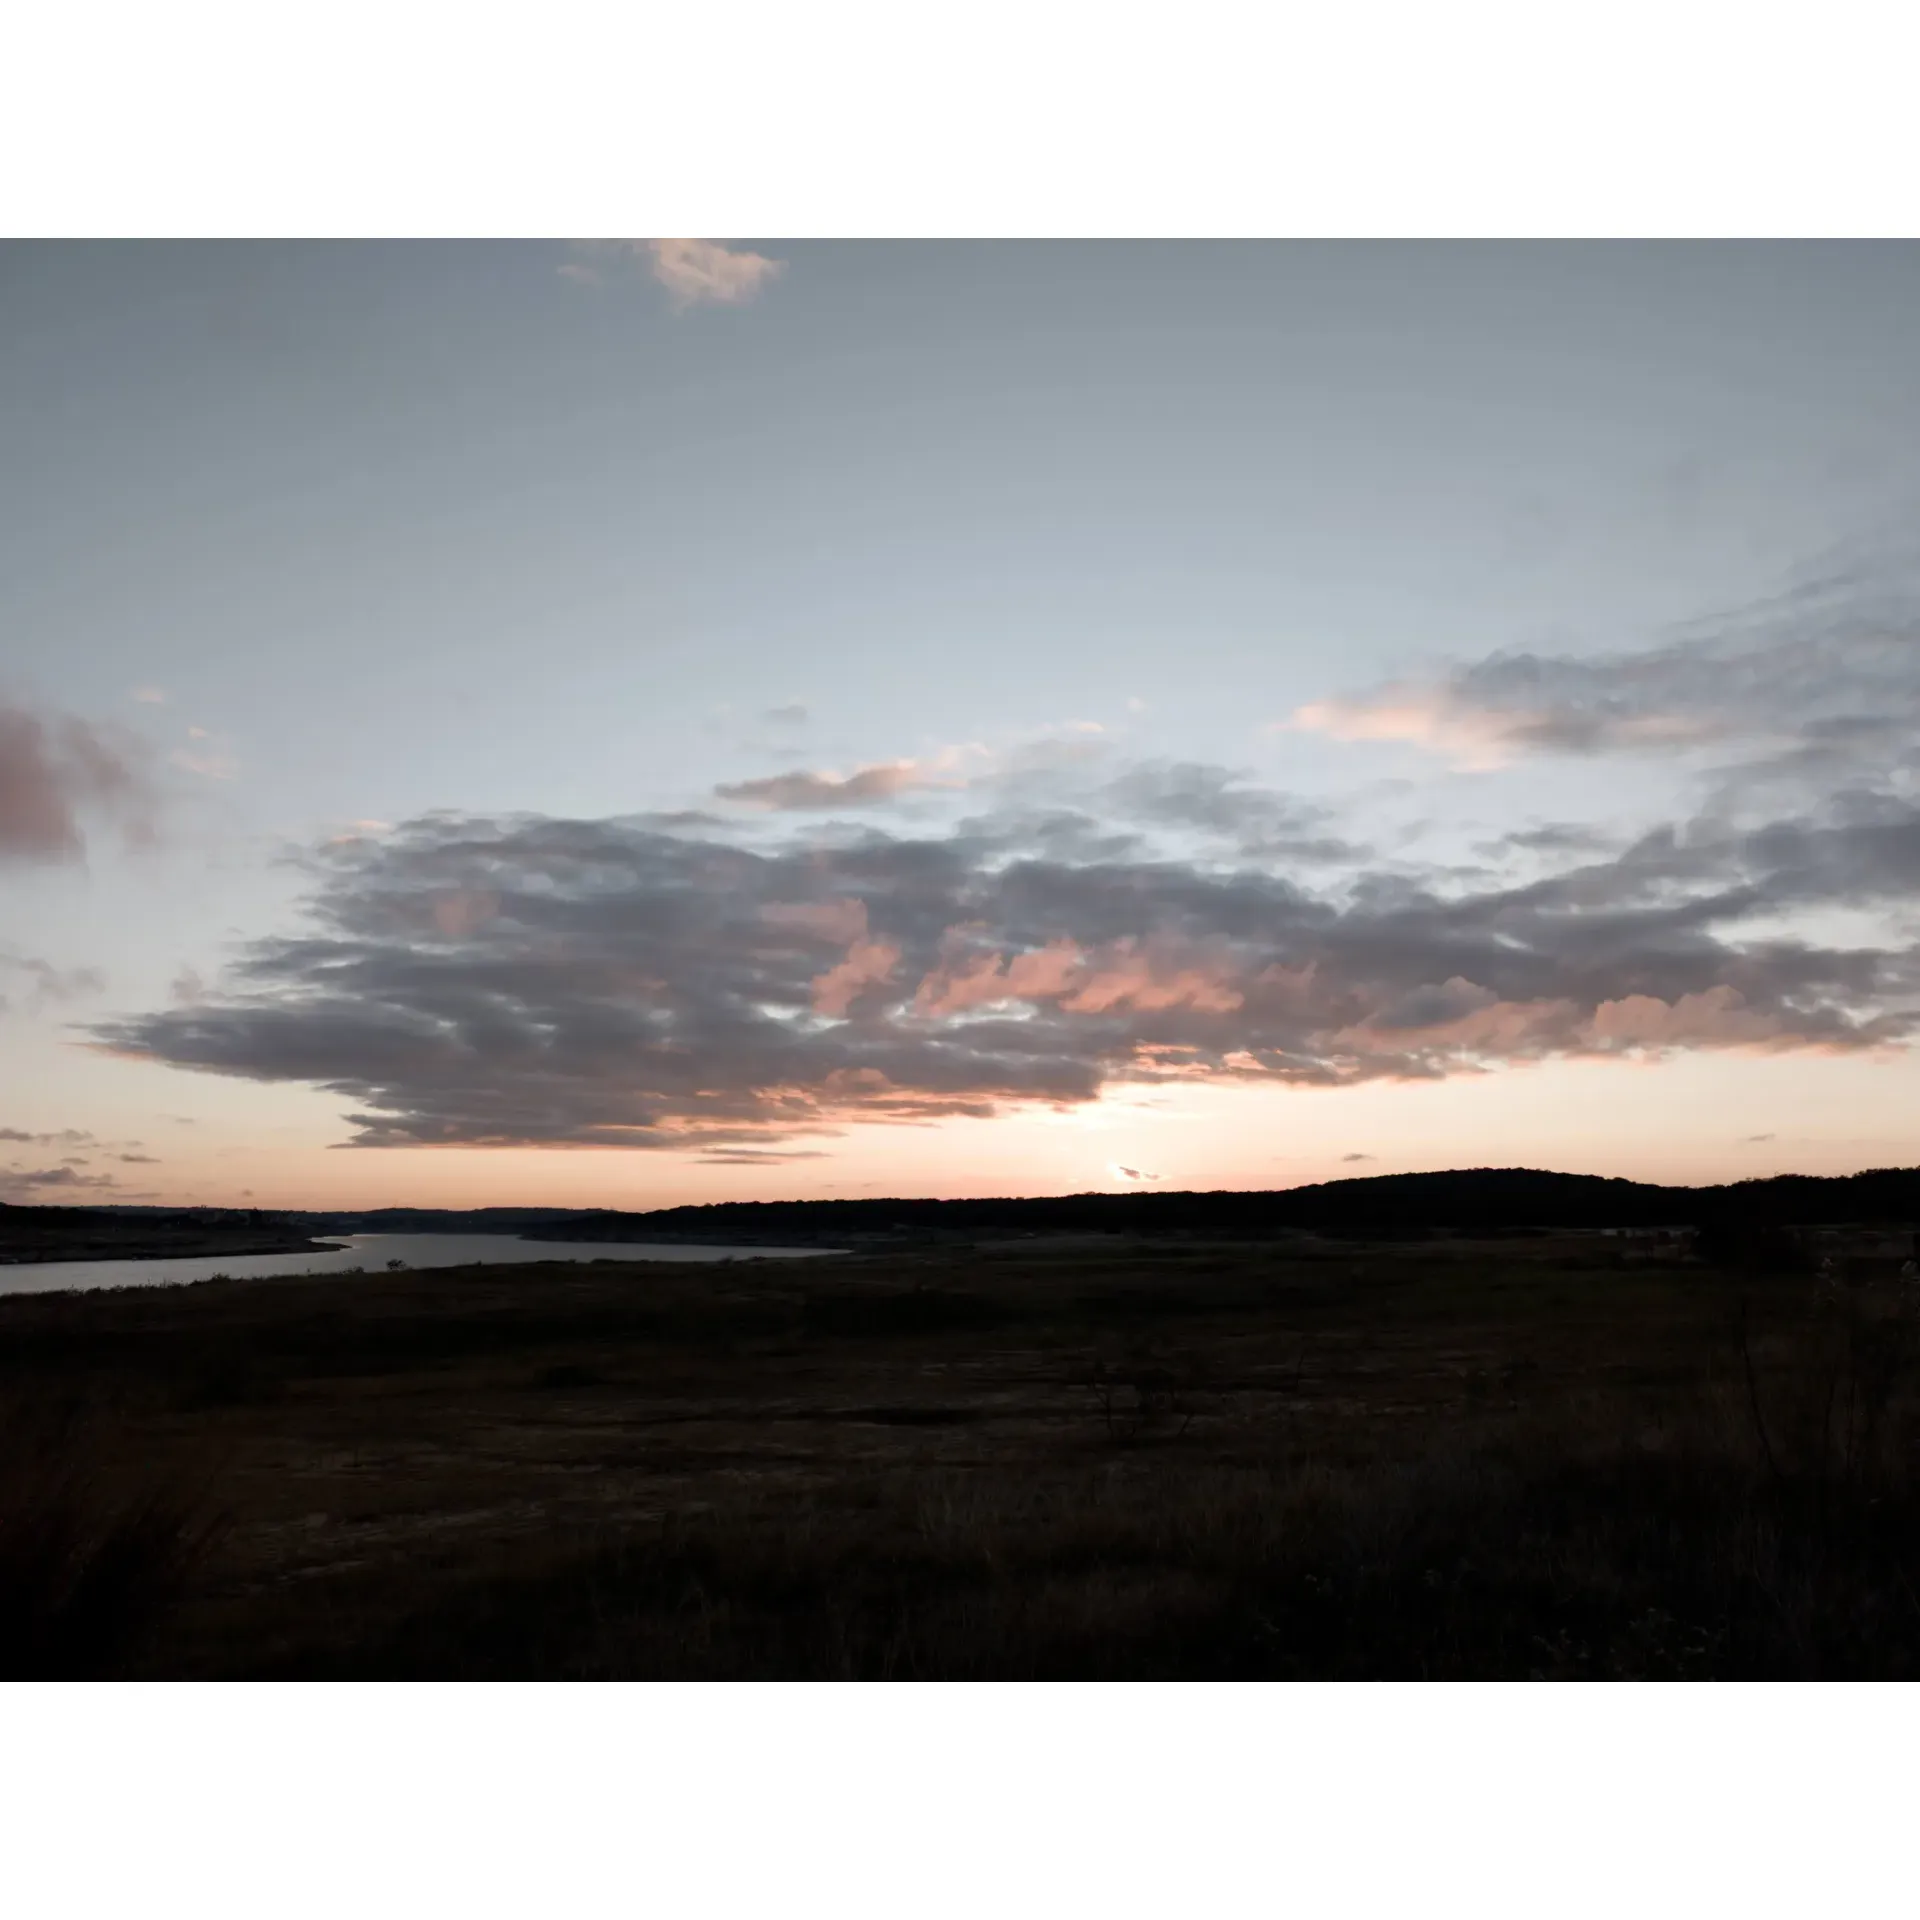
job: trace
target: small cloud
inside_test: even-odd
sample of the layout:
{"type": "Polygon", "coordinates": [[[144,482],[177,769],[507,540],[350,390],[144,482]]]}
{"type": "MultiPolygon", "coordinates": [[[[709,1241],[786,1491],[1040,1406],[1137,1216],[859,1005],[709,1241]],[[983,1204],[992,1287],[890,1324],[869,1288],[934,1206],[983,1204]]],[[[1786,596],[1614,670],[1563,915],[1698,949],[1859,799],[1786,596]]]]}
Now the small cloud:
{"type": "Polygon", "coordinates": [[[698,1157],[694,1164],[713,1166],[760,1166],[779,1165],[791,1161],[815,1160],[829,1158],[830,1154],[823,1150],[800,1150],[784,1151],[741,1148],[705,1154],[698,1157]]]}
{"type": "Polygon", "coordinates": [[[1157,1181],[1162,1177],[1159,1173],[1145,1171],[1116,1163],[1110,1169],[1115,1176],[1133,1182],[1157,1181]]]}
{"type": "Polygon", "coordinates": [[[654,277],[673,294],[676,304],[683,307],[703,302],[740,305],[754,298],[762,288],[784,270],[784,263],[755,253],[732,250],[722,243],[700,239],[654,239],[645,243],[652,256],[654,277]]]}
{"type": "Polygon", "coordinates": [[[559,266],[557,270],[560,277],[581,285],[597,286],[603,283],[601,274],[591,267],[581,262],[569,261],[559,266]]]}
{"type": "Polygon", "coordinates": [[[27,1144],[80,1146],[96,1144],[95,1136],[85,1130],[67,1129],[51,1132],[31,1132],[13,1128],[0,1128],[0,1142],[27,1144]]]}
{"type": "Polygon", "coordinates": [[[183,966],[175,978],[170,989],[170,996],[174,1004],[180,1006],[191,1006],[200,1004],[206,998],[206,988],[202,976],[192,966],[183,966]]]}
{"type": "Polygon", "coordinates": [[[717,798],[771,810],[790,811],[820,810],[842,805],[863,805],[888,800],[904,792],[941,785],[919,761],[905,760],[860,768],[843,777],[830,771],[815,772],[798,770],[782,775],[716,786],[714,792],[717,798]]]}
{"type": "Polygon", "coordinates": [[[26,1170],[0,1171],[0,1200],[30,1200],[39,1192],[46,1189],[87,1190],[110,1189],[116,1184],[110,1176],[85,1174],[76,1171],[72,1165],[65,1164],[53,1168],[26,1170]]]}
{"type": "Polygon", "coordinates": [[[116,1156],[121,1163],[128,1164],[160,1164],[158,1157],[149,1155],[134,1153],[122,1153],[116,1156]]]}
{"type": "Polygon", "coordinates": [[[766,722],[777,725],[803,725],[810,719],[809,709],[802,703],[793,703],[767,709],[762,716],[766,722]]]}
{"type": "Polygon", "coordinates": [[[707,239],[655,239],[578,240],[572,243],[575,252],[587,257],[559,270],[568,277],[584,284],[598,284],[600,263],[622,259],[646,261],[654,278],[668,289],[680,309],[702,303],[741,305],[753,299],[768,283],[784,271],[786,263],[707,239]]]}
{"type": "Polygon", "coordinates": [[[218,740],[206,728],[191,726],[186,730],[192,746],[175,750],[168,756],[170,765],[204,778],[222,781],[233,780],[239,772],[238,763],[224,742],[218,740]]]}
{"type": "Polygon", "coordinates": [[[1130,696],[1126,702],[1127,711],[1134,713],[1146,713],[1150,708],[1146,701],[1137,696],[1130,696]]]}
{"type": "Polygon", "coordinates": [[[1742,1137],[1743,1143],[1751,1144],[1769,1142],[1775,1140],[1776,1136],[1773,1132],[1764,1132],[1742,1137]]]}
{"type": "Polygon", "coordinates": [[[1366,1162],[1374,1160],[1376,1156],[1361,1152],[1352,1152],[1341,1156],[1342,1163],[1351,1163],[1366,1162]]]}
{"type": "Polygon", "coordinates": [[[151,705],[164,705],[168,703],[168,693],[159,687],[144,686],[131,690],[129,697],[137,703],[151,705]]]}

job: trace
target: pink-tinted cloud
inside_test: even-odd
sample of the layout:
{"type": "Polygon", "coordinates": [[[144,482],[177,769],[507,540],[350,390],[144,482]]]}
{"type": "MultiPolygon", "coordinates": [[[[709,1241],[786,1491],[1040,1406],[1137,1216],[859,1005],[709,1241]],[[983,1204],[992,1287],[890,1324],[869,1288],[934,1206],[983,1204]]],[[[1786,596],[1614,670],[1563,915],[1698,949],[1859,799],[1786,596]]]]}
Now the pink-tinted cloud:
{"type": "Polygon", "coordinates": [[[651,256],[654,277],[671,292],[678,306],[704,303],[741,304],[751,300],[784,271],[785,263],[750,251],[733,249],[723,243],[704,239],[649,239],[645,244],[651,256]]]}
{"type": "Polygon", "coordinates": [[[1779,1017],[1746,1007],[1743,996],[1731,986],[1721,985],[1668,1002],[1645,994],[1600,1002],[1587,1025],[1586,1032],[1594,1047],[1605,1050],[1762,1045],[1779,1040],[1784,1026],[1779,1017]]]}
{"type": "MultiPolygon", "coordinates": [[[[1061,939],[1039,949],[1007,956],[995,951],[954,951],[942,966],[921,979],[914,998],[914,1011],[925,1016],[949,1015],[1013,1000],[1041,1000],[1061,997],[1088,973],[1086,957],[1074,941],[1061,939]]],[[[948,939],[957,948],[969,929],[950,929],[948,939]]]]}
{"type": "Polygon", "coordinates": [[[610,269],[622,261],[640,263],[672,294],[675,306],[684,308],[703,303],[737,305],[749,302],[785,270],[785,262],[708,239],[602,239],[572,241],[574,252],[584,257],[566,262],[557,269],[561,275],[583,286],[600,286],[610,269]]]}
{"type": "Polygon", "coordinates": [[[1185,1006],[1212,1012],[1232,1012],[1244,1004],[1244,993],[1232,980],[1230,963],[1216,958],[1193,959],[1166,942],[1143,942],[1129,935],[1090,951],[1063,937],[1037,949],[1009,955],[992,950],[968,950],[969,927],[950,928],[941,966],[920,980],[913,1010],[923,1016],[945,1016],[1013,1001],[1052,1002],[1066,1013],[1102,1014],[1124,1009],[1151,1012],[1185,1006]]]}
{"type": "Polygon", "coordinates": [[[812,1000],[815,1011],[827,1017],[844,1018],[854,1001],[869,988],[887,984],[902,955],[899,946],[887,942],[858,940],[849,947],[846,957],[836,966],[816,978],[812,984],[812,1000]]]}
{"type": "Polygon", "coordinates": [[[1700,716],[1656,712],[1610,717],[1579,716],[1578,722],[1544,705],[1492,705],[1464,697],[1449,686],[1396,683],[1369,695],[1304,704],[1274,730],[1316,731],[1340,741],[1407,742],[1448,758],[1465,771],[1487,771],[1506,766],[1527,753],[1558,748],[1584,751],[1689,745],[1714,737],[1717,727],[1700,716]]]}
{"type": "Polygon", "coordinates": [[[81,819],[91,814],[116,822],[131,843],[149,842],[157,803],[140,744],[69,716],[44,718],[18,707],[0,706],[0,858],[49,863],[78,862],[87,850],[81,819]]]}
{"type": "Polygon", "coordinates": [[[714,791],[717,798],[771,810],[806,811],[881,802],[910,791],[942,785],[931,768],[913,759],[866,766],[844,776],[829,772],[795,771],[781,775],[717,786],[714,791]]]}
{"type": "Polygon", "coordinates": [[[1231,983],[1228,962],[1182,965],[1154,945],[1128,937],[1110,944],[1090,977],[1059,1005],[1068,1013],[1105,1013],[1124,1008],[1141,1012],[1162,1011],[1183,1006],[1211,1012],[1233,1012],[1244,1006],[1244,993],[1231,983]]]}

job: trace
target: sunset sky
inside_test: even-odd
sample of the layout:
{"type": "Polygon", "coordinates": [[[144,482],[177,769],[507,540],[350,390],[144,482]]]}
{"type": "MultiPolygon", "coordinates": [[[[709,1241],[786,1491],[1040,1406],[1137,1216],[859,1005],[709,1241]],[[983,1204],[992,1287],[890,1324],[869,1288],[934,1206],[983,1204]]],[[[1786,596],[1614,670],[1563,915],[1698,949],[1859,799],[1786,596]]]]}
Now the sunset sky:
{"type": "Polygon", "coordinates": [[[1681,1182],[1920,1163],[1920,249],[1907,244],[894,244],[739,239],[451,244],[10,244],[0,265],[0,1199],[308,1206],[667,1205],[689,1200],[1283,1186],[1395,1170],[1519,1164],[1681,1182]]]}

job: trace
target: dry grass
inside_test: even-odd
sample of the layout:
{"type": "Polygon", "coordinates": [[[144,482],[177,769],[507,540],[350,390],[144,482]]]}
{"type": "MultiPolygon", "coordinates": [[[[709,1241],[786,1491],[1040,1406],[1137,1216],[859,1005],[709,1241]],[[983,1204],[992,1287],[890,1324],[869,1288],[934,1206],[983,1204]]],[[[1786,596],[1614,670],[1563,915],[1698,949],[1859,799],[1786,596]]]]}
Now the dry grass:
{"type": "Polygon", "coordinates": [[[1235,1247],[987,1251],[812,1266],[499,1268],[0,1303],[0,1388],[30,1378],[90,1393],[152,1485],[200,1486],[211,1449],[226,1530],[212,1542],[184,1516],[206,1502],[146,1506],[86,1475],[61,1481],[71,1535],[149,1545],[47,1550],[26,1582],[55,1666],[135,1673],[513,1677],[887,1677],[1882,1676],[1920,1672],[1920,1526],[1911,1325],[1895,1301],[1823,1302],[1803,1278],[1608,1269],[1575,1244],[1337,1251],[1335,1258],[1235,1247]],[[125,1629],[83,1597],[93,1563],[115,1567],[125,1629]]]}

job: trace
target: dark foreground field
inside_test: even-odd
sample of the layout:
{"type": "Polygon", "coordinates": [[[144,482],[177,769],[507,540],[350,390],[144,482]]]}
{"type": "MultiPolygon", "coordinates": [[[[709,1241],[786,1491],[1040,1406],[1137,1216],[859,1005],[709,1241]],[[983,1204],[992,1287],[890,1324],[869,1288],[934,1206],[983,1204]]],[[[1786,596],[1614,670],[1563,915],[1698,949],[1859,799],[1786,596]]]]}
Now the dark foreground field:
{"type": "Polygon", "coordinates": [[[1920,1672],[1920,1511],[1912,1324],[1895,1288],[1823,1302],[1808,1278],[1622,1266],[1604,1241],[1547,1240],[1402,1246],[1023,1245],[855,1260],[490,1268],[0,1300],[0,1654],[15,1674],[351,1677],[1897,1677],[1920,1672]]]}

